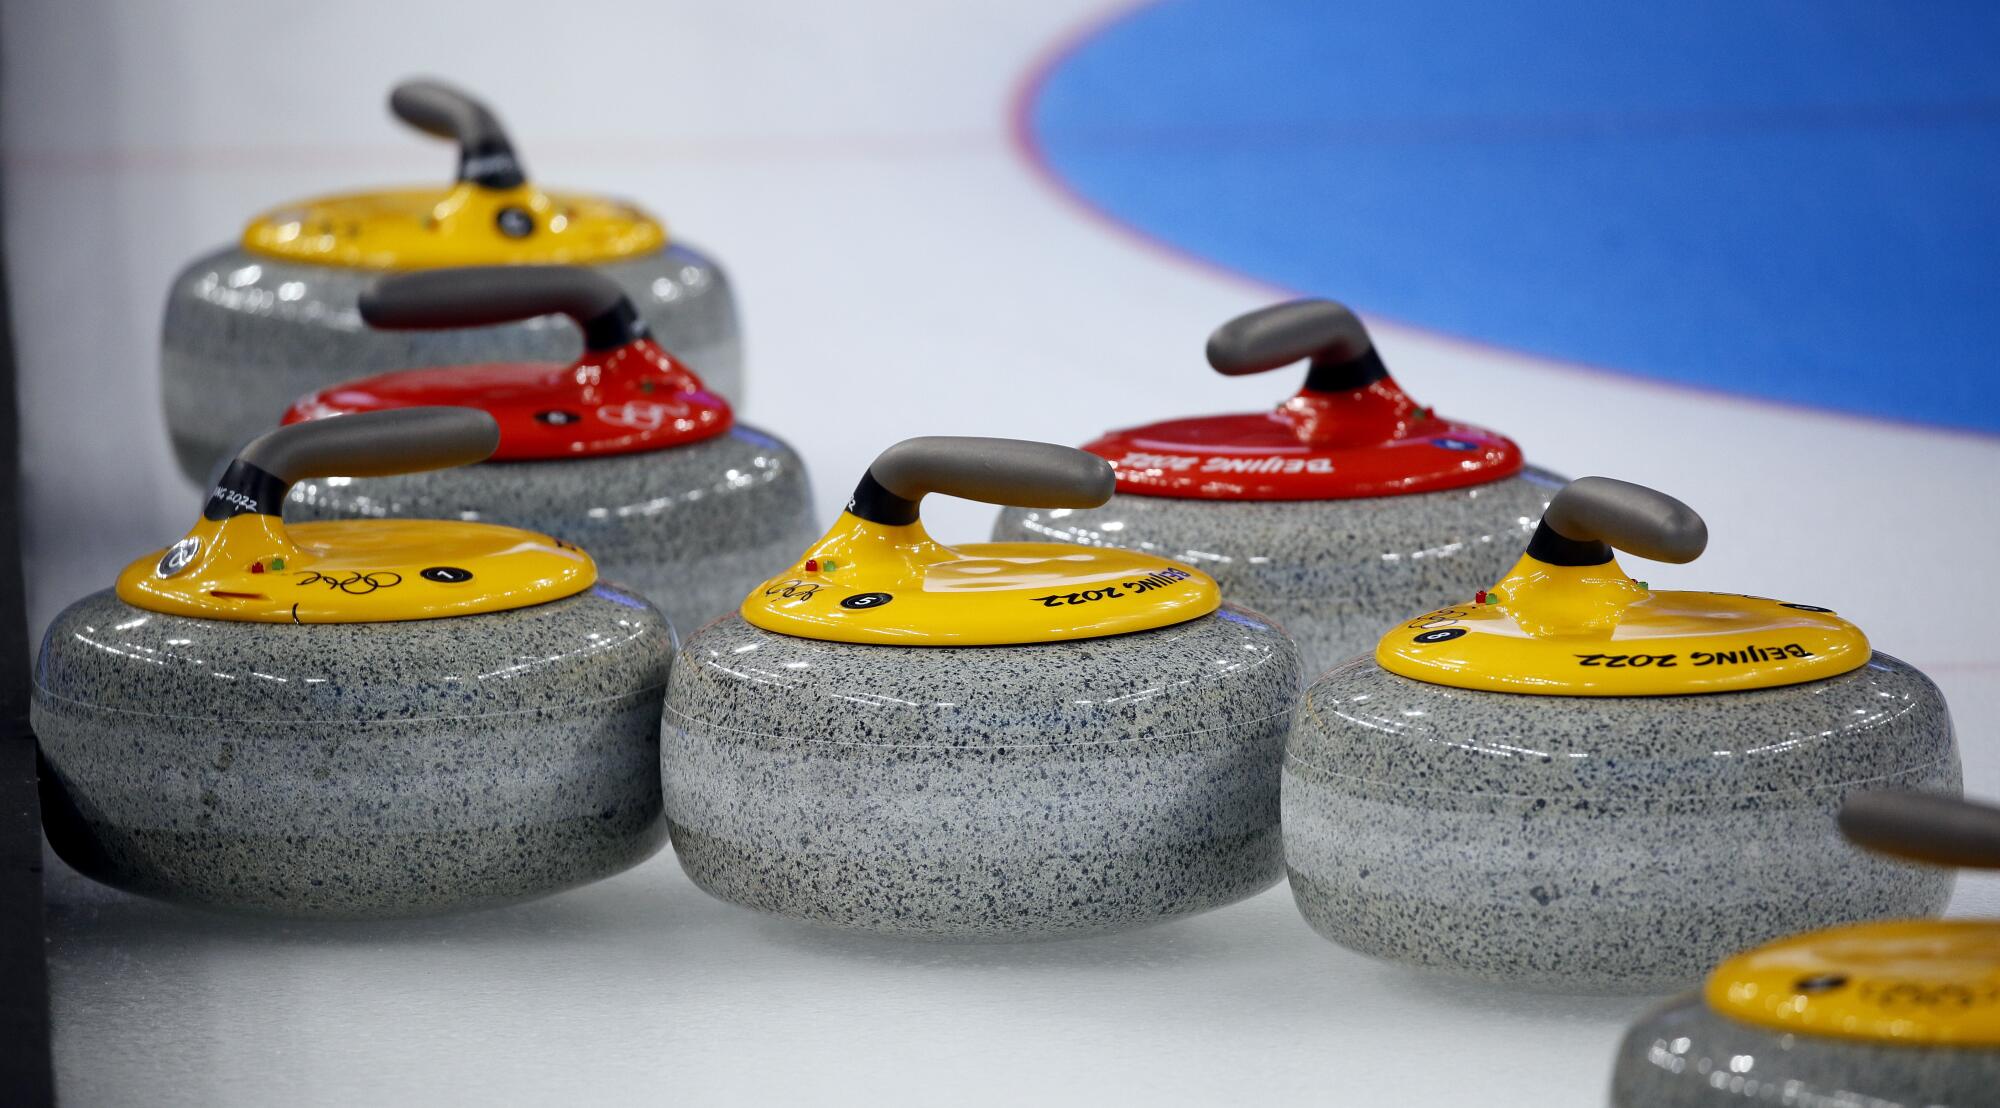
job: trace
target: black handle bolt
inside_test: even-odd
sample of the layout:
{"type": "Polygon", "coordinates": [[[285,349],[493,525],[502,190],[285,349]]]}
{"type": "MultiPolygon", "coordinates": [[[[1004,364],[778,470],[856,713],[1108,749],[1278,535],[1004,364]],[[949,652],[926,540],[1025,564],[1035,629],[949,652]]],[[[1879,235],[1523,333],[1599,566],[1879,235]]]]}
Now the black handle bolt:
{"type": "Polygon", "coordinates": [[[501,191],[518,187],[525,181],[525,172],[499,119],[481,102],[465,92],[441,82],[421,79],[402,82],[393,89],[389,102],[392,113],[404,122],[428,134],[456,141],[460,151],[458,180],[501,191]]]}
{"type": "Polygon", "coordinates": [[[1364,325],[1348,307],[1330,300],[1308,299],[1277,304],[1245,314],[1222,325],[1211,334],[1205,351],[1212,367],[1224,375],[1237,376],[1268,371],[1310,358],[1306,389],[1318,392],[1343,392],[1362,388],[1388,375],[1364,325]]]}
{"type": "Polygon", "coordinates": [[[1590,566],[1611,562],[1613,547],[1653,560],[1677,563],[1691,562],[1704,551],[1708,537],[1705,523],[1693,509],[1675,498],[1646,487],[1614,479],[1592,476],[1573,480],[1553,497],[1526,551],[1530,556],[1551,565],[1590,566]]]}

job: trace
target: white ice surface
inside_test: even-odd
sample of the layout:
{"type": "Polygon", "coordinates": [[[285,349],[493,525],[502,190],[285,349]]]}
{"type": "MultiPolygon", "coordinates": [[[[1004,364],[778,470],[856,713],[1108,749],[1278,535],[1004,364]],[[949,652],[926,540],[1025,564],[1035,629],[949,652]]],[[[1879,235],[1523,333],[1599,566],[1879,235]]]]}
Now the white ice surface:
{"type": "MultiPolygon", "coordinates": [[[[1105,9],[1092,3],[481,3],[21,2],[6,6],[1,69],[10,286],[22,369],[33,626],[187,526],[198,504],[169,462],[157,405],[155,341],[167,280],[187,258],[235,235],[248,213],[286,198],[376,181],[442,180],[452,155],[390,123],[381,102],[394,79],[433,72],[480,90],[498,105],[537,180],[638,197],[731,267],[744,305],[752,384],[746,415],[804,450],[829,515],[877,449],[911,433],[979,433],[1079,442],[1112,424],[1269,403],[1275,382],[1226,381],[1205,371],[1198,350],[1210,327],[1272,292],[1177,260],[1090,219],[1038,178],[1010,142],[1010,100],[1039,55],[1105,9]]],[[[915,947],[829,936],[726,907],[697,893],[666,853],[627,875],[522,908],[418,924],[318,927],[233,922],[159,906],[95,887],[50,858],[51,953],[60,1085],[69,1104],[821,1102],[938,1103],[1104,1102],[1581,1105],[1599,1103],[1619,1029],[1651,1000],[1526,996],[1429,980],[1349,954],[1310,933],[1281,888],[1240,906],[1121,937],[1030,947],[915,947]]],[[[1969,792],[2000,797],[2000,668],[1986,596],[2000,534],[1989,473],[2000,472],[2000,443],[1684,392],[1378,324],[1386,358],[1417,396],[1516,434],[1539,464],[1654,483],[1695,503],[1711,523],[1711,552],[1692,567],[1644,566],[1655,584],[1711,586],[1836,604],[1886,649],[1938,678],[1959,718],[1969,792]]],[[[926,510],[941,537],[983,538],[988,508],[940,501],[926,510]]],[[[2000,881],[1964,879],[1953,912],[2000,913],[2000,881]]]]}

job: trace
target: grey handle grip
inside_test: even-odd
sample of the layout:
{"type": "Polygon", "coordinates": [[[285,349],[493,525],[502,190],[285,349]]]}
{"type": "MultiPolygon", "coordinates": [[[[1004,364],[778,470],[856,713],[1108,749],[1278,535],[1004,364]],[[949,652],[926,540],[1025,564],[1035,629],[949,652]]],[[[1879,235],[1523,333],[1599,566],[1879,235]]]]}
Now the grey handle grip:
{"type": "Polygon", "coordinates": [[[383,329],[452,329],[495,325],[557,313],[568,317],[582,330],[587,348],[597,351],[612,350],[648,334],[631,300],[614,280],[591,268],[556,265],[503,265],[424,270],[383,278],[362,293],[359,299],[360,316],[372,327],[383,329]]]}
{"type": "Polygon", "coordinates": [[[460,150],[459,180],[494,189],[516,188],[526,179],[524,170],[500,121],[485,104],[459,89],[438,81],[418,79],[401,82],[392,91],[389,102],[392,113],[400,120],[428,134],[456,141],[460,150]]]}
{"type": "Polygon", "coordinates": [[[499,445],[499,426],[492,416],[481,410],[452,407],[419,407],[353,414],[283,426],[262,435],[245,446],[220,476],[203,509],[206,519],[221,520],[248,513],[279,516],[290,485],[304,478],[330,476],[377,477],[470,464],[487,459],[499,445]]]}
{"type": "Polygon", "coordinates": [[[1281,303],[1241,315],[1217,328],[1208,339],[1206,353],[1210,365],[1220,374],[1235,376],[1264,372],[1310,358],[1311,362],[1306,387],[1315,391],[1336,392],[1362,387],[1387,375],[1363,322],[1347,307],[1331,300],[1308,299],[1281,303]]]}
{"type": "Polygon", "coordinates": [[[1844,800],[1837,818],[1842,833],[1851,841],[1871,851],[1935,865],[1994,869],[2000,867],[2000,808],[1937,794],[1890,791],[1853,794],[1844,800]]]}
{"type": "Polygon", "coordinates": [[[305,478],[333,476],[368,477],[394,475],[476,463],[489,457],[499,444],[499,427],[493,416],[479,409],[431,406],[358,413],[292,424],[265,433],[239,452],[237,460],[251,464],[289,485],[305,478]]]}
{"type": "Polygon", "coordinates": [[[1580,566],[1603,564],[1611,559],[1611,547],[1654,560],[1676,563],[1692,562],[1706,548],[1707,525],[1691,507],[1668,495],[1643,486],[1604,477],[1591,476],[1573,480],[1552,498],[1527,552],[1549,564],[1580,566]]]}
{"type": "Polygon", "coordinates": [[[899,442],[879,455],[860,482],[847,510],[859,517],[887,525],[904,525],[918,520],[918,504],[925,495],[937,493],[994,504],[1030,507],[1093,507],[1107,502],[1115,488],[1115,475],[1109,461],[1068,446],[1021,440],[974,437],[920,437],[899,442]]]}

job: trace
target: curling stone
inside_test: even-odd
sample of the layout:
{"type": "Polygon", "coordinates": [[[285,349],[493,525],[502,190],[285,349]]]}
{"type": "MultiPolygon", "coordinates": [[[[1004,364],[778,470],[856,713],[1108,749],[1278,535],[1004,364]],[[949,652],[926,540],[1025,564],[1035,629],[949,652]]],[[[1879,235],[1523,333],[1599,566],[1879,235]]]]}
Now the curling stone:
{"type": "Polygon", "coordinates": [[[788,558],[816,535],[806,468],[793,449],[767,433],[733,422],[730,406],[652,339],[625,292],[605,275],[582,267],[511,266],[429,271],[392,277],[362,295],[359,310],[372,327],[391,329],[468,328],[548,315],[568,317],[581,330],[585,349],[576,362],[499,364],[407,370],[343,384],[303,398],[285,415],[286,422],[409,406],[450,405],[482,408],[498,419],[502,438],[490,461],[476,466],[365,479],[333,476],[296,483],[285,510],[291,519],[410,517],[484,520],[552,534],[590,550],[602,573],[652,599],[682,635],[735,608],[769,566],[788,558]]]}
{"type": "Polygon", "coordinates": [[[1040,543],[939,545],[923,529],[918,502],[932,491],[990,503],[1086,507],[1111,495],[1112,471],[1102,460],[1068,447],[989,438],[917,438],[894,446],[876,459],[835,526],[788,569],[751,591],[737,615],[712,623],[685,642],[670,683],[661,750],[670,835],[686,873],[713,896],[757,910],[854,931],[921,939],[1012,940],[1069,936],[1127,928],[1231,903],[1273,885],[1282,871],[1276,790],[1283,743],[1301,676],[1295,648],[1280,628],[1221,601],[1213,581],[1190,567],[1140,552],[1040,543]]]}
{"type": "Polygon", "coordinates": [[[393,189],[316,198],[255,216],[239,242],[197,259],[177,276],[169,292],[162,337],[162,393],[169,434],[181,470],[196,482],[207,482],[245,441],[269,427],[296,397],[341,380],[405,367],[564,357],[570,341],[561,324],[540,319],[452,332],[383,332],[364,327],[355,310],[358,296],[386,272],[469,265],[547,263],[592,266],[624,288],[654,332],[722,395],[741,400],[741,353],[733,295],[718,264],[684,243],[669,242],[661,222],[631,204],[584,194],[546,192],[529,183],[499,122],[486,107],[457,89],[414,80],[397,86],[389,100],[393,114],[418,130],[459,143],[459,180],[447,187],[393,189]]]}
{"type": "Polygon", "coordinates": [[[1865,788],[1957,793],[1961,776],[1951,720],[1940,692],[1918,669],[1872,650],[1863,632],[1822,606],[1731,594],[1654,590],[1621,570],[1611,548],[1666,562],[1690,562],[1706,545],[1706,526],[1687,505],[1650,489],[1603,478],[1582,478],[1558,492],[1520,561],[1493,587],[1389,630],[1373,654],[1337,666],[1308,688],[1286,753],[1284,812],[1287,861],[1297,905],[1323,936],[1364,953],[1428,969],[1529,987],[1564,991],[1663,992],[1692,983],[1722,956],[1800,928],[1941,911],[1951,887],[1945,875],[1866,856],[1838,836],[1834,816],[1844,794],[1865,788]]]}
{"type": "Polygon", "coordinates": [[[1470,592],[1504,572],[1562,479],[1525,465],[1518,445],[1497,433],[1439,417],[1410,398],[1389,375],[1360,320],[1338,303],[1310,299],[1271,306],[1225,323],[1208,340],[1207,359],[1224,376],[1258,373],[1310,359],[1305,388],[1274,411],[1180,419],[1113,432],[1083,447],[1115,465],[1118,495],[1095,510],[1007,508],[995,524],[995,540],[1048,540],[1133,549],[1183,561],[1212,575],[1228,598],[1274,618],[1295,636],[1310,674],[1371,647],[1381,627],[1442,598],[1470,592]]]}
{"type": "Polygon", "coordinates": [[[226,470],[187,537],[126,567],[114,587],[71,604],[47,630],[37,666],[31,713],[41,752],[45,830],[58,855],[86,875],[126,891],[207,908],[299,918],[421,916],[540,896],[618,872],[650,856],[665,840],[657,772],[659,716],[673,643],[665,620],[645,601],[600,583],[589,555],[550,536],[473,522],[409,520],[282,524],[278,514],[288,483],[323,473],[390,473],[478,461],[499,436],[491,416],[465,409],[429,408],[361,415],[279,429],[251,442],[226,470]]]}
{"type": "MultiPolygon", "coordinates": [[[[1619,1047],[1611,1097],[1614,1108],[1693,1108],[1730,1105],[1782,1105],[1842,1108],[1983,1108],[2000,1103],[2000,920],[1951,919],[1874,922],[1791,936],[1729,959],[1714,970],[1699,993],[1675,1000],[1633,1026],[1619,1047]]],[[[1842,828],[1861,846],[1936,866],[2000,868],[2000,808],[1923,794],[1864,793],[1851,796],[1841,814],[1842,828]]]]}

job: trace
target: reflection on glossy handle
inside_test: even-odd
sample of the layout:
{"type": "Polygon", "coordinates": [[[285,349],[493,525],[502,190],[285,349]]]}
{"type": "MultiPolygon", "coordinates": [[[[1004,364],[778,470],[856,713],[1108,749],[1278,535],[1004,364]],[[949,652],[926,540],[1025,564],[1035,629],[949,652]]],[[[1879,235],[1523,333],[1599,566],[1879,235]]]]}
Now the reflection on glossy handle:
{"type": "Polygon", "coordinates": [[[216,521],[247,513],[279,515],[289,486],[302,478],[339,476],[360,477],[386,476],[476,463],[490,456],[499,444],[499,425],[489,413],[475,409],[451,407],[415,407],[340,416],[287,425],[268,432],[246,445],[221,475],[205,506],[204,517],[216,521]]]}
{"type": "Polygon", "coordinates": [[[1022,440],[972,437],[922,437],[903,441],[883,452],[863,477],[847,510],[861,518],[888,525],[915,523],[921,498],[932,492],[1001,505],[1053,508],[1098,506],[1109,499],[1115,487],[1114,469],[1102,458],[1070,447],[1022,440]]]}
{"type": "Polygon", "coordinates": [[[1207,357],[1212,367],[1226,376],[1246,375],[1276,369],[1304,359],[1312,359],[1306,386],[1312,391],[1337,392],[1363,387],[1387,374],[1363,323],[1349,308],[1332,300],[1308,299],[1277,304],[1239,316],[1213,331],[1207,343],[1207,357]]]}
{"type": "Polygon", "coordinates": [[[484,104],[463,91],[441,82],[418,79],[400,82],[391,92],[390,109],[400,120],[431,135],[456,141],[460,149],[459,179],[492,189],[508,189],[521,185],[526,175],[498,118],[484,104]]]}
{"type": "Polygon", "coordinates": [[[550,314],[565,314],[579,326],[589,350],[612,350],[646,335],[646,329],[633,304],[614,280],[591,268],[559,265],[504,265],[426,270],[386,277],[362,293],[359,302],[360,315],[370,326],[382,329],[448,329],[495,325],[550,314]]]}
{"type": "Polygon", "coordinates": [[[1839,828],[1848,839],[1872,851],[1941,866],[1985,868],[2000,868],[2000,808],[1937,794],[1889,791],[1853,794],[1844,801],[1838,816],[1839,828]]]}
{"type": "Polygon", "coordinates": [[[1594,475],[1573,480],[1553,497],[1527,552],[1545,563],[1574,566],[1600,565],[1611,560],[1613,548],[1658,561],[1682,563],[1694,560],[1704,551],[1708,536],[1705,523],[1686,503],[1647,487],[1594,475]]]}
{"type": "Polygon", "coordinates": [[[489,413],[471,408],[431,406],[362,413],[297,423],[270,431],[247,445],[237,456],[289,484],[305,478],[332,476],[375,477],[438,469],[480,462],[491,455],[500,440],[497,422],[489,413]]]}

